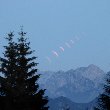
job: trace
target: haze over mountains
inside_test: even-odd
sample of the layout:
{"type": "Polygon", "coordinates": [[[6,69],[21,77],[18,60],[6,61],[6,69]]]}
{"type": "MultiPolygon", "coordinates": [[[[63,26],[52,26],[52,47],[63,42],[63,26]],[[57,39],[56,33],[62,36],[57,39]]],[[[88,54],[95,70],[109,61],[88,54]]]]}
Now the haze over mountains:
{"type": "Polygon", "coordinates": [[[49,96],[50,100],[49,104],[50,108],[54,108],[49,110],[57,110],[58,110],[66,104],[66,105],[70,106],[71,110],[74,108],[76,110],[84,110],[93,106],[93,103],[91,102],[95,102],[92,100],[96,100],[96,99],[99,95],[99,94],[103,92],[104,76],[105,78],[106,73],[98,67],[92,64],[87,67],[81,67],[74,70],[72,69],[65,72],[63,71],[54,72],[50,71],[40,71],[41,77],[39,80],[40,87],[45,88],[46,90],[46,95],[49,96]],[[57,108],[55,107],[56,103],[58,105],[57,108]],[[71,103],[68,103],[69,102],[71,103]]]}

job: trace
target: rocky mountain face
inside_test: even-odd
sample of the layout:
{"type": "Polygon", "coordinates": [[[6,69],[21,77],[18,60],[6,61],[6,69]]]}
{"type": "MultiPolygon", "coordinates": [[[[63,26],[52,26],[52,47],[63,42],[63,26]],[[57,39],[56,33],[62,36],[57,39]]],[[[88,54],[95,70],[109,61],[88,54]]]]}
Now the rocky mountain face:
{"type": "Polygon", "coordinates": [[[39,80],[40,87],[45,88],[46,90],[46,95],[47,95],[51,98],[57,98],[62,96],[67,98],[73,101],[73,102],[80,103],[87,103],[95,99],[102,91],[102,86],[104,82],[103,79],[105,75],[104,71],[97,67],[98,66],[92,65],[87,66],[89,67],[82,67],[78,68],[75,70],[72,69],[68,71],[64,72],[64,71],[53,72],[47,71],[49,72],[38,72],[41,74],[41,78],[39,80]]]}

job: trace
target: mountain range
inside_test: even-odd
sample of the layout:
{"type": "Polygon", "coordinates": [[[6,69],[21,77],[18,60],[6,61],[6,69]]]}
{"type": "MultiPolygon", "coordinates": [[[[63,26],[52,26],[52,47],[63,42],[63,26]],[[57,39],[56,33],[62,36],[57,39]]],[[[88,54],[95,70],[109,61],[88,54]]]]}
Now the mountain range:
{"type": "Polygon", "coordinates": [[[103,92],[103,84],[105,83],[104,80],[106,73],[98,67],[92,64],[87,67],[81,67],[76,69],[72,69],[67,71],[59,71],[55,72],[51,71],[40,71],[38,72],[42,75],[41,76],[38,82],[41,88],[46,89],[46,96],[50,97],[49,98],[49,102],[50,110],[64,110],[59,108],[71,107],[70,108],[70,110],[86,110],[92,108],[94,104],[94,99],[96,102],[96,98],[100,95],[99,94],[103,92]]]}
{"type": "Polygon", "coordinates": [[[40,87],[45,88],[46,90],[46,95],[47,95],[51,98],[56,98],[62,96],[66,97],[73,101],[77,103],[87,103],[93,100],[103,91],[102,89],[104,81],[105,72],[98,67],[92,64],[87,67],[81,67],[74,70],[72,69],[65,72],[63,71],[54,72],[48,71],[44,72],[40,71],[41,77],[39,80],[40,87]]]}

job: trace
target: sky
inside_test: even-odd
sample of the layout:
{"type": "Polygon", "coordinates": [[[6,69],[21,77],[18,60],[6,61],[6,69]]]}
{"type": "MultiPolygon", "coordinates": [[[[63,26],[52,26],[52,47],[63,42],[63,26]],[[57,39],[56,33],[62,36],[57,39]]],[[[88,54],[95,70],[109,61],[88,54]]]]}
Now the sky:
{"type": "Polygon", "coordinates": [[[39,62],[38,69],[41,70],[45,70],[43,71],[49,70],[53,71],[64,70],[74,69],[80,67],[88,66],[90,64],[94,64],[98,66],[105,71],[110,71],[110,0],[0,0],[0,51],[0,56],[2,56],[2,52],[3,50],[2,45],[6,45],[6,41],[4,39],[8,32],[13,31],[18,38],[17,34],[20,30],[20,26],[23,26],[25,31],[27,32],[27,38],[28,36],[30,43],[31,41],[31,48],[36,51],[34,52],[36,53],[32,54],[38,57],[37,62],[39,62]]]}

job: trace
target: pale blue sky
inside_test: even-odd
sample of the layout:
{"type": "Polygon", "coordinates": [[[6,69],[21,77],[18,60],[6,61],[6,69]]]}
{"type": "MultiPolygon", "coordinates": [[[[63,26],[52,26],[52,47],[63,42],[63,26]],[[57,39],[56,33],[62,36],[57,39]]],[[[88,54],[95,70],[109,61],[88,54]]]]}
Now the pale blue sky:
{"type": "MultiPolygon", "coordinates": [[[[94,64],[100,67],[105,71],[109,71],[110,69],[110,0],[0,0],[0,41],[1,39],[0,45],[1,46],[5,44],[3,40],[3,36],[5,36],[9,31],[13,31],[14,30],[16,34],[19,30],[21,25],[23,25],[26,32],[28,32],[29,40],[30,38],[32,48],[37,51],[34,53],[39,57],[38,60],[39,64],[38,68],[41,70],[64,70],[73,69],[82,66],[87,66],[90,64],[94,64]],[[71,39],[75,40],[75,39],[76,34],[80,39],[80,40],[75,42],[75,43],[70,50],[67,46],[66,48],[65,42],[71,43],[70,42],[71,39]],[[59,57],[54,56],[51,51],[54,50],[58,52],[59,56],[59,57]],[[62,46],[66,49],[63,53],[59,48],[59,46],[62,46]],[[45,57],[48,57],[46,56],[50,57],[52,62],[50,64],[48,61],[45,57]]],[[[0,46],[0,50],[1,51],[2,50],[0,46]]]]}

